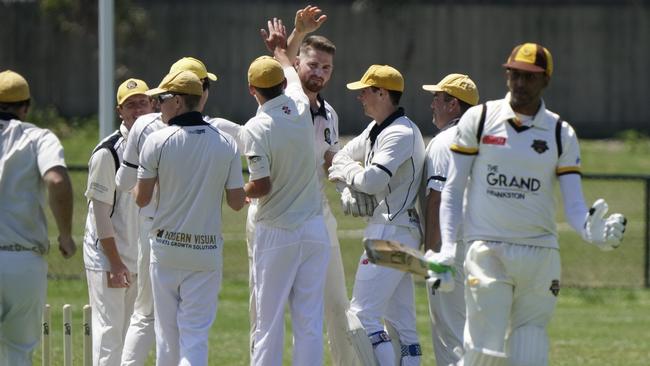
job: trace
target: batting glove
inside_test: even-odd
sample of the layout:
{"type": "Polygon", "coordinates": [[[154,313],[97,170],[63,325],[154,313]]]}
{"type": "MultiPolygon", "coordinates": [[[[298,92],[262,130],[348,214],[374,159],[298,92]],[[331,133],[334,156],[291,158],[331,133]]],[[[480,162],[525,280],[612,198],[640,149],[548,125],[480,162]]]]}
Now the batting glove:
{"type": "Polygon", "coordinates": [[[615,249],[619,246],[626,228],[627,221],[623,214],[617,213],[610,215],[606,220],[604,217],[608,210],[608,205],[604,199],[598,199],[592,206],[588,213],[584,227],[583,238],[584,240],[597,246],[604,251],[609,251],[615,249]]]}
{"type": "Polygon", "coordinates": [[[329,169],[329,174],[328,179],[331,181],[336,181],[336,180],[344,182],[348,185],[352,185],[352,181],[354,176],[364,170],[360,163],[352,159],[348,156],[344,154],[338,153],[332,158],[332,164],[329,169]]]}
{"type": "Polygon", "coordinates": [[[355,217],[372,216],[376,207],[376,200],[374,196],[363,193],[346,186],[341,190],[341,198],[342,208],[345,215],[351,215],[355,217]]]}
{"type": "Polygon", "coordinates": [[[424,257],[429,265],[428,276],[426,280],[426,284],[429,292],[433,294],[437,290],[444,292],[451,292],[454,288],[454,268],[449,264],[443,264],[443,262],[449,263],[453,263],[454,259],[452,258],[445,258],[439,253],[435,253],[430,249],[425,252],[424,257]]]}

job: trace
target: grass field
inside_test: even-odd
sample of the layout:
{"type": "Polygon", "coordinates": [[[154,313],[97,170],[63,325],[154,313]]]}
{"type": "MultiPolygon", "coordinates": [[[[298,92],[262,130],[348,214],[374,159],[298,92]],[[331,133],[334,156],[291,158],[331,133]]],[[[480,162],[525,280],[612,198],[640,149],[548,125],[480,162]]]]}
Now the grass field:
{"type": "MultiPolygon", "coordinates": [[[[643,289],[645,200],[643,183],[630,181],[584,181],[585,196],[589,203],[600,196],[608,198],[610,210],[623,212],[629,217],[629,224],[626,239],[619,250],[603,254],[596,248],[584,243],[568,228],[559,209],[558,218],[563,260],[563,284],[568,285],[561,290],[557,310],[549,330],[551,341],[551,365],[650,365],[650,318],[647,314],[650,307],[650,291],[643,289]]],[[[245,211],[234,213],[225,206],[223,210],[225,247],[224,277],[217,318],[210,335],[210,365],[248,365],[248,273],[244,235],[245,211]]],[[[78,254],[70,261],[63,261],[54,249],[49,256],[50,272],[48,299],[53,311],[53,365],[62,363],[62,305],[67,302],[73,305],[74,322],[75,362],[81,363],[81,308],[87,301],[87,290],[83,272],[83,264],[80,246],[78,254]]],[[[582,141],[583,171],[591,173],[605,173],[644,174],[650,171],[650,162],[647,158],[650,142],[646,140],[631,141],[582,141]]],[[[362,251],[360,240],[363,220],[342,216],[334,191],[330,189],[328,193],[332,207],[339,221],[339,235],[348,287],[351,291],[357,260],[362,251]]],[[[424,284],[419,278],[416,282],[416,296],[419,334],[423,349],[423,365],[434,365],[424,284]]],[[[86,164],[93,142],[93,131],[82,130],[64,139],[68,164],[86,164]]],[[[75,205],[74,236],[81,247],[86,211],[84,196],[86,173],[72,173],[76,200],[75,205]]],[[[285,364],[290,364],[291,337],[288,331],[286,335],[285,364]]],[[[34,352],[35,365],[40,364],[40,352],[34,352]]],[[[326,349],[326,364],[329,364],[329,355],[326,349]]],[[[154,365],[151,356],[148,365],[154,365]]]]}

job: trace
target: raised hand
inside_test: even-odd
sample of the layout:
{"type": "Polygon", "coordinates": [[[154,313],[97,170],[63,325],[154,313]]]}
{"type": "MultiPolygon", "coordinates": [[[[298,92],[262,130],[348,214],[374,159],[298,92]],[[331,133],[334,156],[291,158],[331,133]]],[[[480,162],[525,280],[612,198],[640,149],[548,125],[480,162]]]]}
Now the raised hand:
{"type": "Polygon", "coordinates": [[[276,48],[287,49],[287,40],[286,29],[281,19],[273,18],[272,20],[268,20],[267,23],[268,31],[265,29],[260,29],[260,33],[263,40],[267,49],[272,53],[274,53],[276,48]]]}
{"type": "Polygon", "coordinates": [[[327,15],[323,14],[321,9],[316,6],[307,5],[304,9],[301,9],[296,12],[295,21],[294,27],[296,32],[301,33],[309,33],[313,32],[319,28],[327,19],[327,15]]]}

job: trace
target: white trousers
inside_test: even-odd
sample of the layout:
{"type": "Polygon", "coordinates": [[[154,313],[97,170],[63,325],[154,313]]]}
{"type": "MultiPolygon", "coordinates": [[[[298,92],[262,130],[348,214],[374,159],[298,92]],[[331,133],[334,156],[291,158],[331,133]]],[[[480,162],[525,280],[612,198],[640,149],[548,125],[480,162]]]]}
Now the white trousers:
{"type": "Polygon", "coordinates": [[[156,346],[156,366],[204,366],[208,364],[208,337],[211,326],[216,316],[218,300],[218,293],[220,289],[222,276],[221,270],[222,263],[218,264],[218,270],[212,271],[197,271],[174,269],[151,263],[150,270],[154,302],[156,346]]]}
{"type": "Polygon", "coordinates": [[[465,258],[465,246],[463,242],[458,242],[457,247],[455,267],[456,271],[454,278],[454,290],[450,292],[444,292],[436,291],[432,293],[428,291],[429,311],[431,322],[431,326],[433,346],[437,365],[444,365],[457,364],[460,360],[461,355],[453,351],[457,349],[462,352],[463,346],[463,334],[466,317],[465,290],[465,277],[463,265],[465,258]]]}
{"type": "MultiPolygon", "coordinates": [[[[100,366],[120,366],[121,356],[125,336],[133,310],[134,303],[138,287],[134,284],[127,288],[108,288],[108,276],[106,271],[98,271],[86,269],[90,304],[92,308],[92,331],[93,365],[100,366]]],[[[132,279],[137,279],[136,275],[132,273],[132,279]]]]}
{"type": "Polygon", "coordinates": [[[22,252],[0,251],[0,365],[27,366],[32,365],[32,352],[40,340],[41,318],[46,296],[47,279],[47,263],[41,255],[31,252],[22,252]]]}
{"type": "Polygon", "coordinates": [[[150,245],[149,236],[152,225],[152,219],[144,216],[139,216],[139,229],[138,252],[137,269],[138,273],[137,286],[137,295],[135,300],[134,309],[126,335],[122,355],[122,366],[143,366],[155,341],[154,326],[154,316],[153,299],[150,276],[150,245]]]}
{"type": "MultiPolygon", "coordinates": [[[[500,358],[508,358],[508,363],[514,365],[546,365],[548,361],[548,343],[546,329],[555,308],[561,268],[559,253],[557,249],[490,241],[472,241],[467,254],[465,265],[467,286],[466,287],[467,317],[464,335],[465,349],[500,358]]],[[[466,366],[472,363],[465,362],[466,366]]]]}
{"type": "Polygon", "coordinates": [[[308,220],[294,230],[288,230],[270,227],[258,222],[255,228],[255,238],[253,246],[253,283],[254,281],[257,314],[252,353],[251,364],[262,366],[282,366],[284,342],[284,308],[288,301],[291,313],[293,336],[293,365],[321,365],[323,356],[323,338],[322,334],[323,312],[323,296],[325,277],[329,256],[329,241],[324,221],[322,216],[317,216],[308,220]]]}
{"type": "MultiPolygon", "coordinates": [[[[413,280],[410,274],[386,267],[370,263],[364,250],[360,260],[356,275],[350,309],[359,319],[368,335],[385,330],[383,322],[389,323],[399,333],[399,340],[402,345],[414,345],[419,343],[416,325],[416,321],[413,280]]],[[[380,225],[370,224],[364,233],[367,239],[394,240],[412,248],[417,248],[419,244],[419,234],[417,230],[391,225],[380,225]]],[[[392,347],[389,343],[385,343],[375,348],[375,353],[381,365],[394,363],[395,357],[392,347]]],[[[407,360],[407,364],[419,364],[419,357],[413,357],[415,360],[407,360]]]]}

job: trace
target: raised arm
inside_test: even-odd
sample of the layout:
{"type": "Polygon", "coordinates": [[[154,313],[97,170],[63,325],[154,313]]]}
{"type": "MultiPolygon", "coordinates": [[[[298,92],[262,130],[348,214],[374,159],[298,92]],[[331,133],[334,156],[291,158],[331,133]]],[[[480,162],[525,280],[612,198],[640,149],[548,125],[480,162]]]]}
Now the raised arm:
{"type": "Polygon", "coordinates": [[[315,31],[327,20],[327,15],[322,14],[322,10],[316,6],[311,6],[309,5],[303,9],[299,9],[296,13],[294,24],[294,29],[288,39],[287,46],[287,55],[291,63],[295,63],[295,58],[299,51],[300,46],[306,35],[315,31]]]}

